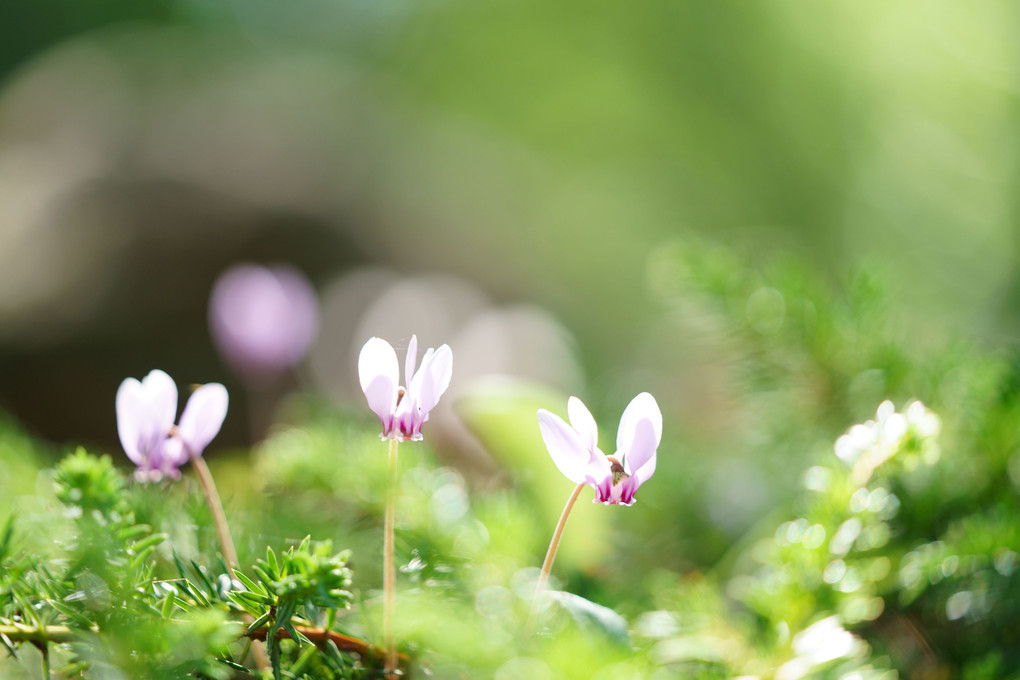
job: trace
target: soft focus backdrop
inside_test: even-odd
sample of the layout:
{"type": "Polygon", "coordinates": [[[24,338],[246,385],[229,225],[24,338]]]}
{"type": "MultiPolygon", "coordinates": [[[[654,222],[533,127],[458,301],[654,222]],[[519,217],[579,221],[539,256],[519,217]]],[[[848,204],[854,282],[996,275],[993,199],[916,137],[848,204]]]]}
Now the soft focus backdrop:
{"type": "MultiPolygon", "coordinates": [[[[371,430],[355,375],[357,351],[368,336],[381,335],[403,348],[413,332],[428,346],[449,342],[456,358],[452,395],[437,414],[431,448],[476,498],[516,488],[553,520],[570,487],[545,456],[533,414],[539,406],[563,414],[570,393],[589,403],[610,442],[622,407],[640,390],[657,396],[666,420],[658,476],[641,490],[636,507],[610,516],[587,506],[575,521],[617,526],[615,547],[578,527],[566,556],[577,589],[627,569],[607,556],[621,548],[647,570],[730,569],[762,518],[784,518],[805,468],[831,454],[832,442],[852,424],[873,417],[879,401],[920,399],[937,410],[961,409],[976,369],[958,367],[977,352],[1012,357],[1020,324],[1017,230],[1020,171],[1020,55],[1014,38],[1020,7],[1011,3],[770,3],[388,0],[74,2],[39,0],[0,7],[0,408],[43,446],[44,461],[79,442],[122,462],[112,403],[119,381],[161,367],[183,384],[219,380],[231,390],[231,416],[209,453],[236,499],[250,486],[251,445],[328,407],[371,430]],[[307,360],[269,385],[246,382],[216,353],[208,325],[210,291],[222,271],[243,261],[289,266],[307,276],[319,296],[318,337],[307,360]]],[[[623,580],[615,593],[633,593],[637,582],[623,580]]],[[[545,525],[527,545],[539,553],[545,525]]]]}

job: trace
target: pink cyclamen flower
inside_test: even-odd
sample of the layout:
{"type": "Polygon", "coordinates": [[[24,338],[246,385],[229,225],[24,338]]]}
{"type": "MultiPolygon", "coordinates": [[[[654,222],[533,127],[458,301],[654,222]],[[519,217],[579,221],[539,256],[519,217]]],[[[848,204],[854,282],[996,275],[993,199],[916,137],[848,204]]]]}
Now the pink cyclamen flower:
{"type": "Polygon", "coordinates": [[[316,337],[319,317],[317,296],[310,282],[298,271],[289,267],[266,267],[250,264],[234,266],[222,274],[214,285],[209,304],[209,321],[211,334],[218,351],[231,368],[249,383],[257,386],[271,382],[303,359],[316,337]]]}
{"type": "Polygon", "coordinates": [[[561,418],[544,409],[538,410],[538,419],[543,439],[556,466],[566,477],[577,484],[586,483],[595,489],[595,503],[633,505],[635,492],[655,472],[657,448],[661,440],[662,416],[655,399],[648,393],[641,393],[632,400],[623,413],[619,427],[615,454],[607,457],[597,446],[597,425],[589,411],[577,397],[570,397],[568,404],[569,425],[561,418]]]}
{"type": "Polygon", "coordinates": [[[360,352],[358,364],[360,383],[371,410],[378,415],[383,425],[382,438],[421,441],[421,427],[448,387],[451,379],[453,366],[452,352],[448,345],[427,349],[416,371],[417,339],[412,335],[405,361],[405,378],[408,387],[399,386],[399,370],[396,352],[389,343],[378,337],[370,338],[360,352]]]}
{"type": "Polygon", "coordinates": [[[135,476],[141,481],[158,481],[164,477],[180,479],[179,467],[188,461],[190,455],[200,455],[219,431],[225,418],[228,406],[228,393],[220,383],[210,383],[198,387],[189,398],[178,426],[174,425],[177,409],[178,394],[176,385],[167,373],[154,369],[141,381],[129,377],[121,383],[116,396],[116,412],[119,438],[127,456],[139,466],[135,476]]]}

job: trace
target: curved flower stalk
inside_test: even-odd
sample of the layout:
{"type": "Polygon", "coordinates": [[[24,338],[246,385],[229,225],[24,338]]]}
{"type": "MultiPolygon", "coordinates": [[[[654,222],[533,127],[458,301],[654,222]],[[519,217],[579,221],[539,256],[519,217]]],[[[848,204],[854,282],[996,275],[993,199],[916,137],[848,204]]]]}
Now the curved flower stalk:
{"type": "Polygon", "coordinates": [[[408,387],[399,386],[399,370],[396,352],[388,342],[378,337],[371,338],[360,351],[358,367],[360,383],[371,410],[379,417],[383,427],[381,439],[422,440],[421,427],[450,384],[453,366],[452,352],[448,345],[427,349],[416,370],[417,348],[417,337],[412,335],[405,360],[405,378],[408,387]]]}
{"type": "Polygon", "coordinates": [[[544,409],[538,410],[538,419],[544,442],[557,468],[569,479],[577,484],[591,485],[595,492],[594,503],[632,505],[637,489],[655,473],[657,449],[661,440],[662,416],[654,397],[646,392],[638,395],[632,400],[623,413],[617,435],[616,452],[611,456],[605,455],[597,446],[597,424],[585,405],[577,397],[570,397],[568,404],[569,425],[561,418],[544,409]]]}
{"type": "Polygon", "coordinates": [[[358,366],[360,383],[370,408],[379,418],[383,426],[380,439],[389,440],[389,486],[387,494],[384,527],[384,596],[383,625],[386,654],[386,678],[396,678],[399,674],[399,661],[392,632],[392,622],[395,610],[396,576],[394,556],[395,493],[397,465],[397,446],[400,441],[422,441],[421,427],[428,420],[430,411],[436,406],[450,384],[453,366],[452,350],[446,345],[427,349],[419,367],[417,363],[417,337],[412,335],[405,359],[405,372],[406,388],[399,385],[399,367],[395,349],[386,341],[375,336],[369,339],[360,352],[358,366]]]}
{"type": "Polygon", "coordinates": [[[637,489],[654,474],[656,466],[656,457],[662,431],[662,415],[654,397],[646,392],[636,396],[625,409],[618,429],[616,450],[613,456],[606,456],[598,447],[598,427],[590,412],[578,398],[572,396],[568,401],[569,425],[561,418],[542,408],[537,414],[542,436],[555,465],[569,479],[577,485],[568,500],[555,529],[537,582],[531,618],[533,619],[539,601],[537,596],[545,590],[561,537],[573,506],[585,486],[591,486],[595,491],[594,503],[632,505],[637,489]]]}
{"type": "Polygon", "coordinates": [[[211,383],[198,387],[188,400],[178,426],[174,425],[177,410],[178,394],[177,387],[168,374],[158,369],[151,371],[142,381],[128,377],[121,384],[117,392],[115,405],[119,438],[127,456],[138,466],[135,476],[141,481],[158,481],[165,477],[180,479],[180,468],[191,457],[199,457],[219,431],[225,418],[229,401],[226,389],[220,383],[211,383]]]}

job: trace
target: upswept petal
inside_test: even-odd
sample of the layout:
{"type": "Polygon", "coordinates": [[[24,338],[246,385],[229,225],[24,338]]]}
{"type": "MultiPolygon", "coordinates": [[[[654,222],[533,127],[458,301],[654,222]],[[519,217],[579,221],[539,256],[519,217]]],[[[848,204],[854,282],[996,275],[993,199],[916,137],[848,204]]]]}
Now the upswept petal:
{"type": "Polygon", "coordinates": [[[593,451],[597,448],[598,434],[596,421],[581,400],[576,397],[571,396],[568,401],[568,414],[571,426],[577,431],[581,439],[588,451],[593,451]]]}
{"type": "Polygon", "coordinates": [[[430,348],[426,353],[418,371],[411,380],[408,391],[419,411],[419,416],[422,422],[426,419],[429,412],[437,405],[439,400],[449,386],[452,377],[453,363],[452,351],[449,346],[444,344],[434,351],[430,348]]]}
{"type": "MultiPolygon", "coordinates": [[[[643,466],[654,453],[661,439],[662,425],[662,417],[661,412],[654,398],[650,393],[644,392],[636,396],[629,404],[622,415],[618,431],[617,444],[617,451],[625,455],[625,468],[630,474],[643,466]],[[637,433],[637,425],[642,422],[648,422],[651,427],[651,436],[655,444],[650,448],[644,445],[644,440],[641,446],[635,447],[634,444],[637,433]]],[[[648,431],[642,434],[643,439],[647,439],[648,431]]]]}
{"type": "Polygon", "coordinates": [[[628,450],[624,452],[625,470],[635,482],[634,490],[652,476],[656,468],[657,449],[659,442],[658,434],[653,423],[648,419],[642,419],[637,422],[634,429],[634,436],[628,450]]]}
{"type": "Polygon", "coordinates": [[[147,413],[142,385],[137,379],[128,378],[121,382],[116,394],[115,406],[118,434],[123,448],[130,460],[139,465],[143,463],[145,456],[139,449],[142,431],[149,417],[147,413]]]}
{"type": "Polygon", "coordinates": [[[149,417],[143,437],[148,437],[150,446],[154,446],[162,441],[168,436],[176,418],[177,413],[178,393],[176,385],[171,377],[162,370],[156,369],[151,371],[141,382],[144,394],[143,398],[149,417]]]}
{"type": "Polygon", "coordinates": [[[188,400],[177,428],[178,436],[189,453],[199,456],[220,430],[227,412],[229,400],[226,388],[220,383],[208,383],[197,388],[188,400]]]}
{"type": "Polygon", "coordinates": [[[416,335],[412,335],[410,342],[409,342],[405,359],[405,373],[404,375],[405,385],[409,385],[414,375],[417,364],[417,340],[416,335]]]}
{"type": "MultiPolygon", "coordinates": [[[[433,355],[435,354],[436,350],[430,347],[426,349],[422,357],[422,360],[414,372],[420,372],[420,368],[425,366],[430,360],[433,355]]],[[[413,374],[405,375],[405,379],[409,385],[413,378],[413,374]]]]}
{"type": "Polygon", "coordinates": [[[585,466],[584,475],[593,485],[608,479],[611,487],[612,473],[612,469],[607,457],[601,450],[596,449],[590,456],[589,460],[585,466]]]}
{"type": "Polygon", "coordinates": [[[391,427],[393,415],[397,404],[398,377],[399,369],[396,354],[391,345],[381,338],[373,337],[364,346],[360,352],[358,366],[360,383],[370,408],[378,416],[387,430],[391,427]]]}
{"type": "Polygon", "coordinates": [[[553,462],[563,475],[575,483],[580,483],[585,480],[587,467],[592,456],[585,446],[577,432],[559,417],[544,409],[539,409],[537,415],[542,436],[553,462]]]}

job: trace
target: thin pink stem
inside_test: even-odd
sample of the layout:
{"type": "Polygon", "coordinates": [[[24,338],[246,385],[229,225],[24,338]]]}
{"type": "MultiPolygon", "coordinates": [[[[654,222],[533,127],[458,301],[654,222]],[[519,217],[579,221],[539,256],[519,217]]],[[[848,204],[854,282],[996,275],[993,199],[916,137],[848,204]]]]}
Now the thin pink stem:
{"type": "Polygon", "coordinates": [[[392,628],[395,609],[396,587],[396,575],[394,555],[394,529],[397,476],[397,454],[398,440],[392,437],[389,441],[388,466],[388,476],[384,528],[384,600],[383,623],[384,643],[386,650],[386,663],[385,668],[387,678],[398,678],[399,663],[392,628]]]}
{"type": "Polygon", "coordinates": [[[586,483],[582,482],[576,486],[569,498],[560,517],[549,545],[537,584],[529,620],[533,620],[537,609],[540,596],[545,590],[562,535],[573,507],[586,483]]]}
{"type": "Polygon", "coordinates": [[[239,562],[229,529],[222,504],[211,473],[202,456],[196,455],[189,450],[189,457],[198,475],[217,533],[223,555],[228,567],[231,572],[239,567],[239,562]]]}
{"type": "MultiPolygon", "coordinates": [[[[208,506],[212,515],[222,552],[232,579],[234,579],[233,572],[239,568],[239,562],[229,529],[221,500],[211,473],[202,455],[196,455],[188,448],[189,458],[198,475],[205,497],[208,506]]],[[[259,642],[254,642],[252,649],[256,664],[260,671],[266,671],[271,669],[271,665],[264,648],[259,642]]],[[[249,623],[253,620],[250,616],[244,615],[245,620],[249,623]]]]}

